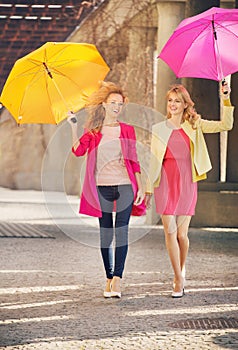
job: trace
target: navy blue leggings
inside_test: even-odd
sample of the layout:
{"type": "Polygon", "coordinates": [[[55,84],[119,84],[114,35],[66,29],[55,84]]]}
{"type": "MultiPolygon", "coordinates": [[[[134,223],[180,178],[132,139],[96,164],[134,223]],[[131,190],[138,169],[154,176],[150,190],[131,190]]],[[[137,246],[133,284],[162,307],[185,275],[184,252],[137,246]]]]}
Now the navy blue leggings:
{"type": "Polygon", "coordinates": [[[107,278],[111,279],[115,276],[122,277],[123,272],[128,249],[128,227],[132,209],[134,195],[133,194],[132,186],[128,184],[129,185],[103,186],[97,186],[102,213],[102,217],[99,218],[100,232],[100,242],[101,252],[107,278]],[[113,249],[114,228],[113,221],[113,217],[114,201],[116,204],[115,227],[115,249],[113,249]]]}

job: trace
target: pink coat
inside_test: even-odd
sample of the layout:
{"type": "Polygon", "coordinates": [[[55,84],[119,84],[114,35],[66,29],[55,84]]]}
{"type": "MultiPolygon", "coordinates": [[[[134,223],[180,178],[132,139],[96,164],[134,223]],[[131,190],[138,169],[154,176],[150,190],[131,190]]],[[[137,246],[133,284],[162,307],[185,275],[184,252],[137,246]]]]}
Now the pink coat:
{"type": "MultiPolygon", "coordinates": [[[[101,217],[102,215],[96,186],[95,175],[96,161],[97,149],[102,137],[101,132],[85,132],[80,139],[80,143],[77,149],[72,148],[73,153],[77,156],[84,156],[87,152],[86,172],[81,197],[79,212],[90,216],[101,217]]],[[[135,175],[136,172],[140,172],[140,167],[137,156],[136,147],[136,139],[134,127],[124,123],[120,122],[121,131],[120,135],[121,147],[125,165],[131,182],[134,194],[134,199],[136,198],[137,190],[137,183],[135,175]]],[[[133,205],[132,215],[139,216],[145,214],[145,204],[143,203],[139,206],[133,205]]]]}

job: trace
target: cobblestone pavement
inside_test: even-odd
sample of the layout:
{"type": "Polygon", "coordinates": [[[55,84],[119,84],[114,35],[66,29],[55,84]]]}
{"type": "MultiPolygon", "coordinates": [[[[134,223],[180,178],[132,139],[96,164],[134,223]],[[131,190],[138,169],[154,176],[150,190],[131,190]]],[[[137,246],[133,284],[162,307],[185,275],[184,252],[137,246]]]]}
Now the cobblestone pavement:
{"type": "MultiPolygon", "coordinates": [[[[122,299],[103,299],[102,294],[105,281],[105,277],[99,250],[95,245],[87,243],[88,234],[98,236],[97,229],[89,231],[89,227],[85,225],[69,225],[73,236],[65,235],[56,225],[38,223],[33,226],[49,234],[49,238],[0,238],[0,349],[36,350],[102,350],[106,349],[131,350],[183,350],[238,349],[238,309],[237,262],[238,234],[237,230],[205,229],[190,229],[190,249],[187,266],[186,295],[180,299],[171,299],[172,273],[165,247],[162,229],[151,227],[146,235],[140,235],[141,226],[135,224],[131,226],[130,234],[134,237],[130,246],[122,286],[122,299]]],[[[35,205],[35,213],[39,212],[39,208],[35,205]]]]}

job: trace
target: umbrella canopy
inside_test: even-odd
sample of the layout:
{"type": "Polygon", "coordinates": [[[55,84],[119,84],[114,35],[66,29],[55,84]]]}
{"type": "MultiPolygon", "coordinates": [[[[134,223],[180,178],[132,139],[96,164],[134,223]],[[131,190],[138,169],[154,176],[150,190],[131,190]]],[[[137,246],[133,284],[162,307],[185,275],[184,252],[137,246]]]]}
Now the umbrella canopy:
{"type": "Polygon", "coordinates": [[[67,117],[67,111],[75,112],[84,107],[87,99],[91,94],[99,88],[99,81],[104,79],[109,71],[109,68],[95,46],[90,44],[80,43],[58,42],[60,43],[48,42],[42,46],[24,57],[17,60],[12,69],[3,88],[0,98],[0,102],[7,108],[16,120],[18,124],[33,123],[41,123],[57,124],[67,117]]]}
{"type": "Polygon", "coordinates": [[[226,9],[214,7],[198,15],[186,19],[181,22],[167,42],[158,57],[165,61],[175,73],[177,77],[186,77],[205,78],[219,81],[228,75],[238,71],[238,9],[226,9]]]}

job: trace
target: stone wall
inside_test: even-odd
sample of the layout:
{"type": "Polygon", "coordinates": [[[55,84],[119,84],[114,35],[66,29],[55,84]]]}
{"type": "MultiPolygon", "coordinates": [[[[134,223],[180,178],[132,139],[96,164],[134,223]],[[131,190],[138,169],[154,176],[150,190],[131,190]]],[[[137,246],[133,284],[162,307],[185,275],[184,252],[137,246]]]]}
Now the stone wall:
{"type": "MultiPolygon", "coordinates": [[[[135,125],[141,147],[147,152],[149,140],[149,135],[148,131],[153,123],[161,119],[161,114],[152,109],[154,105],[153,67],[154,53],[157,43],[157,32],[158,18],[156,1],[143,0],[138,2],[134,0],[120,1],[104,1],[99,10],[95,10],[91,14],[71,36],[67,41],[78,42],[86,42],[96,44],[111,69],[107,79],[118,82],[127,90],[130,100],[140,105],[138,106],[131,104],[124,114],[124,119],[135,125]]],[[[81,165],[84,164],[84,159],[77,159],[71,153],[71,133],[66,121],[57,126],[51,125],[18,125],[5,109],[0,118],[0,148],[1,152],[0,165],[0,186],[16,189],[45,189],[54,191],[63,190],[70,194],[79,194],[82,175],[78,176],[81,171],[81,165]]],[[[80,122],[79,133],[82,133],[85,116],[84,113],[79,113],[80,122]]],[[[142,154],[141,159],[149,159],[142,154]]]]}

